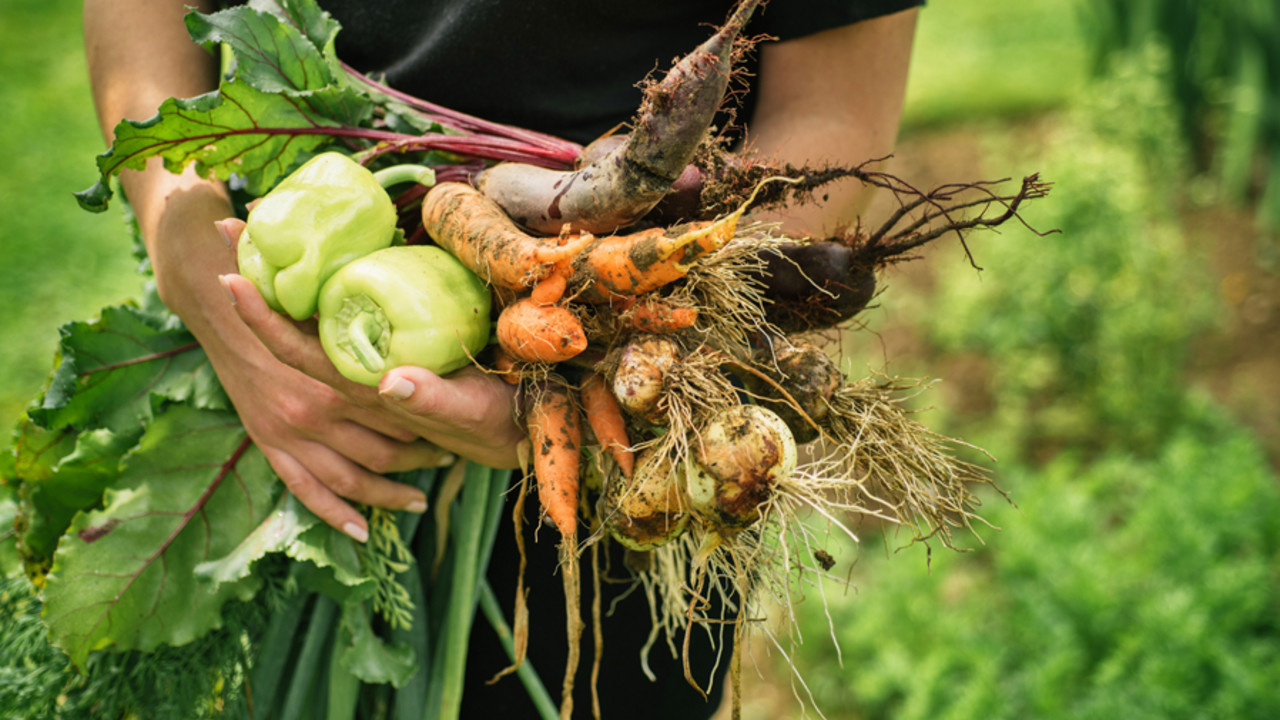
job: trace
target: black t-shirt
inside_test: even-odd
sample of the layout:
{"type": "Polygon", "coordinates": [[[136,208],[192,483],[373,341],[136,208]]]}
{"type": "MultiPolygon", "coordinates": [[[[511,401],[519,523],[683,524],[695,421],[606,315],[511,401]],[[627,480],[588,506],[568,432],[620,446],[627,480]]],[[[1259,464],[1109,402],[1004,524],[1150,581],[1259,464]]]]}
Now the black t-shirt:
{"type": "MultiPolygon", "coordinates": [[[[417,3],[352,0],[322,0],[321,4],[343,25],[335,46],[340,57],[365,73],[384,73],[390,86],[446,107],[586,143],[631,118],[640,102],[639,82],[668,70],[674,59],[692,50],[725,21],[733,4],[728,0],[668,0],[664,2],[621,2],[617,0],[574,0],[506,2],[499,0],[432,0],[417,3]]],[[[758,9],[744,35],[791,39],[921,5],[924,0],[771,0],[758,9]]],[[[749,117],[752,97],[746,96],[739,117],[749,117]]]]}

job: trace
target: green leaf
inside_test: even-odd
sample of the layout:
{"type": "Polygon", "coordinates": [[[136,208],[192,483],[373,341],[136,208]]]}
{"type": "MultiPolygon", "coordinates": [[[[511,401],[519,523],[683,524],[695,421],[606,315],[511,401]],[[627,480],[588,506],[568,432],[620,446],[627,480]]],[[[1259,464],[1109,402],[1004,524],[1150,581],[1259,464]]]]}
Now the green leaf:
{"type": "Polygon", "coordinates": [[[325,595],[337,601],[344,606],[361,602],[372,597],[377,588],[376,580],[366,575],[361,568],[356,542],[348,536],[324,523],[318,523],[301,534],[285,551],[288,556],[305,564],[300,570],[299,582],[303,587],[325,595]]]}
{"type": "Polygon", "coordinates": [[[321,9],[315,0],[250,0],[249,6],[262,11],[271,13],[287,21],[296,28],[315,46],[323,49],[327,57],[334,57],[333,46],[336,35],[341,27],[329,14],[321,9]]]}
{"type": "Polygon", "coordinates": [[[258,526],[273,506],[273,494],[279,486],[262,455],[253,447],[233,413],[174,405],[154,420],[133,452],[126,456],[120,480],[105,493],[103,509],[79,514],[60,543],[44,591],[44,615],[52,643],[65,650],[76,667],[83,669],[91,651],[107,647],[150,651],[162,644],[183,645],[221,625],[221,608],[230,598],[250,599],[259,586],[256,577],[213,587],[196,579],[192,570],[202,561],[226,555],[258,526]]]}
{"type": "Polygon", "coordinates": [[[61,328],[61,362],[41,400],[27,412],[33,421],[49,429],[103,427],[124,436],[135,434],[154,414],[155,397],[174,402],[189,402],[200,408],[222,409],[230,406],[203,350],[185,330],[159,326],[159,319],[127,304],[105,309],[96,320],[69,323],[61,328]]]}
{"type": "Polygon", "coordinates": [[[282,493],[273,511],[226,556],[198,564],[193,571],[198,579],[218,585],[242,580],[251,576],[253,565],[268,554],[287,552],[304,532],[321,521],[305,507],[290,492],[282,493]]]}
{"type": "Polygon", "coordinates": [[[186,25],[193,40],[200,44],[225,43],[233,50],[236,59],[235,76],[260,91],[294,93],[325,88],[335,83],[335,77],[321,49],[331,42],[340,27],[326,15],[313,29],[319,41],[319,45],[296,27],[273,14],[256,7],[242,5],[211,14],[193,12],[186,15],[186,25]]]}
{"type": "Polygon", "coordinates": [[[68,429],[53,431],[43,429],[25,420],[20,426],[15,445],[15,479],[20,490],[17,536],[17,549],[32,578],[42,577],[51,562],[58,543],[77,512],[92,508],[100,502],[105,488],[118,476],[120,459],[133,447],[142,431],[123,436],[104,429],[88,431],[79,435],[68,429]]]}
{"type": "Polygon", "coordinates": [[[127,168],[143,169],[148,158],[161,156],[168,171],[180,172],[194,161],[200,174],[227,181],[233,173],[245,179],[247,192],[262,196],[280,178],[332,139],[327,133],[342,124],[331,117],[344,115],[349,104],[358,103],[358,96],[350,89],[334,87],[300,93],[296,97],[262,92],[243,82],[223,82],[219,90],[188,99],[172,98],[163,101],[156,116],[145,121],[124,120],[116,126],[113,146],[96,159],[101,178],[94,186],[75,195],[83,208],[96,212],[104,210],[111,195],[110,178],[127,168]]]}
{"type": "Polygon", "coordinates": [[[341,665],[363,682],[377,684],[390,684],[399,689],[416,673],[417,665],[414,651],[408,644],[389,642],[378,636],[372,626],[372,614],[365,603],[346,606],[342,618],[342,627],[345,632],[339,639],[345,647],[341,657],[341,665]]]}

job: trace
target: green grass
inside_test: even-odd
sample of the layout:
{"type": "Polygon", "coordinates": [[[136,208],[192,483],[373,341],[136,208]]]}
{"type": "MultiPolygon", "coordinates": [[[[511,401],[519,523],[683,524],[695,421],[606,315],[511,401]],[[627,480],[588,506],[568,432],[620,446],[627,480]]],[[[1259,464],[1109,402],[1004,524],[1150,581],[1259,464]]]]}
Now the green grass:
{"type": "Polygon", "coordinates": [[[5,321],[0,326],[0,425],[10,425],[44,384],[58,340],[57,328],[64,322],[91,317],[102,307],[138,295],[141,287],[131,252],[131,241],[118,210],[96,216],[80,210],[71,194],[92,184],[96,175],[92,158],[105,148],[96,124],[85,68],[78,3],[6,2],[0,9],[0,90],[0,107],[7,108],[5,126],[0,135],[0,157],[5,157],[6,169],[0,176],[0,196],[6,200],[0,247],[0,305],[5,311],[5,321]]]}
{"type": "Polygon", "coordinates": [[[903,125],[909,130],[944,124],[994,118],[1015,118],[1058,108],[1083,87],[1088,77],[1087,49],[1080,36],[1079,11],[1074,0],[979,0],[932,0],[920,11],[903,125]]]}

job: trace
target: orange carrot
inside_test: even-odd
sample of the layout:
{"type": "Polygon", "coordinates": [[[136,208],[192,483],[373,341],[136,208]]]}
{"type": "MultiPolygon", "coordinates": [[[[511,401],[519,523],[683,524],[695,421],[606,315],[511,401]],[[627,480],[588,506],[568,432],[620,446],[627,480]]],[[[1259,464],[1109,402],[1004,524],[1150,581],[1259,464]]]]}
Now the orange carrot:
{"type": "Polygon", "coordinates": [[[558,362],[570,359],[586,349],[588,342],[581,321],[566,307],[559,305],[541,305],[529,297],[524,297],[505,307],[500,314],[496,326],[496,334],[500,347],[514,359],[529,362],[558,362]]]}
{"type": "Polygon", "coordinates": [[[519,368],[516,361],[499,346],[493,349],[493,370],[497,374],[507,383],[513,385],[519,384],[520,380],[519,368]]]}
{"type": "Polygon", "coordinates": [[[467,184],[446,181],[435,186],[423,198],[422,212],[423,226],[431,238],[489,284],[510,289],[522,289],[534,286],[551,274],[556,263],[578,254],[593,238],[589,235],[571,237],[562,245],[558,239],[536,238],[522,231],[499,206],[467,184]]]}
{"type": "Polygon", "coordinates": [[[562,298],[566,289],[568,276],[571,272],[571,268],[566,261],[557,264],[549,274],[535,285],[530,294],[533,301],[541,305],[548,305],[556,303],[562,298]]]}
{"type": "Polygon", "coordinates": [[[581,444],[579,413],[565,388],[547,384],[534,399],[528,414],[527,422],[533,453],[532,461],[542,508],[565,538],[576,537],[579,478],[579,451],[581,444]]]}
{"type": "Polygon", "coordinates": [[[649,296],[644,296],[629,303],[620,318],[621,322],[633,330],[645,333],[656,334],[675,332],[693,326],[698,318],[697,308],[676,306],[660,298],[649,296]]]}
{"type": "Polygon", "coordinates": [[[608,450],[621,469],[625,477],[631,478],[634,467],[634,456],[627,433],[625,417],[615,397],[601,375],[595,372],[589,372],[584,379],[579,392],[584,414],[601,447],[608,450]]]}
{"type": "Polygon", "coordinates": [[[622,296],[637,296],[657,289],[686,275],[698,259],[721,247],[733,236],[739,215],[734,214],[713,222],[698,222],[667,228],[653,228],[630,234],[596,238],[573,260],[575,273],[572,283],[586,285],[581,299],[588,302],[606,302],[622,296]]]}
{"type": "Polygon", "coordinates": [[[442,183],[430,189],[423,201],[422,214],[424,227],[433,240],[494,287],[521,290],[548,281],[547,287],[539,292],[541,301],[555,295],[559,280],[549,278],[557,272],[557,264],[572,262],[568,286],[585,290],[581,298],[589,302],[605,302],[621,296],[634,296],[649,292],[684,276],[698,259],[723,246],[733,236],[743,209],[716,221],[693,223],[670,228],[653,228],[631,234],[596,238],[589,234],[542,239],[523,232],[495,203],[463,183],[442,183]]]}

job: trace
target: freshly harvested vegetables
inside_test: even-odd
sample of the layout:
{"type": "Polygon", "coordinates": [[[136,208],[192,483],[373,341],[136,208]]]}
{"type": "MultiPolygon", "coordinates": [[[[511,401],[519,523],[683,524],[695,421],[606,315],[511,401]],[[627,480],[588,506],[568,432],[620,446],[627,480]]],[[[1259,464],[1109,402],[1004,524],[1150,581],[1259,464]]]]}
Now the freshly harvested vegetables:
{"type": "Polygon", "coordinates": [[[487,283],[495,287],[513,290],[524,290],[534,286],[551,275],[557,263],[570,259],[591,241],[588,235],[561,245],[555,239],[539,238],[526,234],[491,200],[469,185],[462,183],[440,183],[431,189],[423,199],[421,210],[423,228],[434,242],[452,254],[487,283]]]}
{"type": "MultiPolygon", "coordinates": [[[[228,42],[238,61],[215,97],[167,103],[153,122],[120,124],[116,151],[99,158],[103,181],[79,196],[86,208],[105,205],[111,175],[162,152],[172,169],[193,163],[260,200],[240,249],[242,267],[278,310],[300,321],[319,311],[321,342],[345,377],[371,385],[396,364],[416,364],[444,374],[470,362],[515,385],[540,507],[558,536],[569,648],[559,712],[570,717],[581,630],[579,556],[616,541],[629,549],[625,570],[649,602],[654,620],[649,648],[681,648],[694,628],[732,628],[734,685],[749,624],[779,609],[786,616],[793,589],[827,575],[822,532],[800,519],[809,514],[852,536],[846,518],[864,514],[906,527],[914,539],[950,545],[952,528],[965,528],[977,517],[970,483],[987,481],[981,470],[954,458],[955,443],[920,426],[900,404],[919,384],[883,378],[850,378],[825,356],[814,333],[839,328],[877,297],[877,273],[937,238],[1018,219],[1018,207],[1049,189],[1033,174],[1013,193],[980,181],[920,190],[868,164],[850,168],[779,167],[728,151],[708,128],[741,51],[743,25],[762,2],[745,0],[705,44],[647,87],[630,132],[584,147],[455,113],[358,75],[333,55],[335,28],[310,0],[299,0],[277,17],[272,3],[255,3],[188,20],[198,42],[228,42]],[[792,237],[751,217],[754,209],[817,200],[822,185],[847,176],[892,195],[898,204],[886,220],[819,239],[792,237]],[[284,203],[294,182],[280,172],[311,160],[344,168],[360,187],[443,180],[389,195],[371,191],[342,209],[365,213],[358,229],[378,237],[376,249],[356,251],[358,232],[324,234],[342,223],[299,222],[315,233],[296,233],[286,207],[313,212],[345,182],[318,183],[284,203]],[[325,250],[288,273],[304,239],[325,250]],[[273,211],[284,259],[265,253],[273,211]],[[278,82],[280,69],[297,65],[305,86],[278,82]],[[213,131],[191,143],[192,119],[213,131]],[[712,617],[707,599],[718,594],[726,611],[712,617]],[[801,462],[794,443],[810,443],[801,462]],[[384,168],[392,156],[409,165],[384,168]]],[[[361,684],[399,682],[414,666],[396,642],[406,638],[446,676],[404,694],[406,705],[456,718],[465,627],[427,647],[420,625],[438,626],[442,612],[416,613],[408,634],[389,636],[344,612],[340,622],[380,671],[356,679],[340,667],[356,649],[329,641],[330,627],[307,633],[308,645],[334,646],[329,708],[352,708],[361,684]]],[[[473,497],[454,533],[418,533],[420,553],[449,536],[474,565],[454,566],[454,585],[439,596],[452,619],[474,616],[476,549],[492,538],[492,524],[472,524],[481,513],[495,519],[501,504],[473,497]]],[[[35,512],[22,535],[34,579],[46,576],[58,531],[35,512]]],[[[220,464],[199,456],[216,484],[255,459],[258,478],[273,478],[246,438],[236,437],[235,456],[220,464]]],[[[512,670],[526,680],[527,607],[518,584],[512,670]]],[[[107,521],[72,532],[80,542],[110,543],[121,535],[107,521]]],[[[393,583],[406,558],[368,558],[365,570],[393,583]]],[[[288,709],[305,709],[313,670],[298,670],[288,709]]],[[[29,453],[55,442],[64,424],[23,435],[29,453]]],[[[58,523],[98,500],[91,496],[55,510],[58,523]]],[[[251,593],[251,569],[232,564],[238,592],[251,593]]],[[[204,518],[202,504],[153,517],[204,518]]],[[[339,581],[355,589],[366,579],[345,567],[339,581]]],[[[149,423],[157,405],[122,413],[149,423]]],[[[450,496],[443,496],[436,524],[450,518],[450,496]]],[[[216,607],[200,616],[206,627],[216,625],[216,607]]],[[[503,489],[496,481],[483,492],[493,501],[503,489]]],[[[192,396],[173,389],[166,404],[192,396]]],[[[180,351],[157,346],[156,359],[180,351]]]]}
{"type": "Polygon", "coordinates": [[[650,551],[667,544],[684,533],[688,526],[689,510],[683,486],[685,475],[668,456],[648,448],[637,456],[634,474],[627,482],[617,482],[610,485],[604,503],[609,510],[603,517],[604,527],[611,537],[634,551],[650,551]]]}
{"type": "Polygon", "coordinates": [[[444,375],[465,365],[488,343],[490,323],[490,294],[478,278],[449,254],[434,246],[399,246],[385,248],[343,265],[324,285],[319,297],[319,333],[322,346],[336,367],[348,380],[376,386],[385,372],[400,365],[416,365],[444,375]]]}
{"type": "Polygon", "coordinates": [[[677,341],[661,336],[640,336],[622,348],[613,376],[612,386],[614,394],[620,406],[634,418],[659,425],[665,409],[662,405],[666,375],[680,359],[681,351],[677,341]]]}
{"type": "Polygon", "coordinates": [[[700,432],[688,482],[690,505],[693,510],[709,519],[713,527],[728,531],[744,529],[760,518],[760,508],[795,469],[798,456],[797,446],[790,429],[776,413],[757,405],[740,405],[717,412],[700,432]]]}
{"type": "Polygon", "coordinates": [[[396,231],[396,213],[390,197],[373,173],[339,152],[327,152],[316,156],[294,171],[253,207],[237,246],[239,272],[255,283],[270,307],[301,321],[316,313],[320,288],[333,273],[354,259],[392,244],[396,231]]]}
{"type": "Polygon", "coordinates": [[[646,86],[642,103],[625,142],[610,142],[610,148],[581,168],[563,173],[520,163],[502,163],[481,173],[476,185],[519,224],[536,232],[555,236],[567,228],[568,232],[612,233],[635,223],[664,198],[696,155],[723,100],[731,75],[734,43],[761,1],[746,0],[740,2],[727,22],[704,43],[677,62],[661,80],[646,86]]]}
{"type": "Polygon", "coordinates": [[[588,342],[580,320],[565,306],[554,304],[543,304],[531,297],[522,297],[504,307],[499,315],[496,326],[496,336],[499,344],[509,357],[526,362],[539,362],[552,363],[564,361],[576,356],[586,349],[588,342]]]}
{"type": "Polygon", "coordinates": [[[620,469],[624,477],[630,478],[633,474],[635,462],[635,454],[628,436],[626,420],[617,399],[613,394],[603,376],[596,372],[592,371],[585,374],[580,390],[580,397],[584,413],[598,445],[609,453],[620,469]]]}
{"type": "Polygon", "coordinates": [[[576,537],[577,526],[580,454],[582,439],[579,413],[566,389],[549,384],[532,401],[528,416],[529,435],[532,447],[532,464],[537,482],[538,494],[544,511],[563,537],[576,537]]]}

